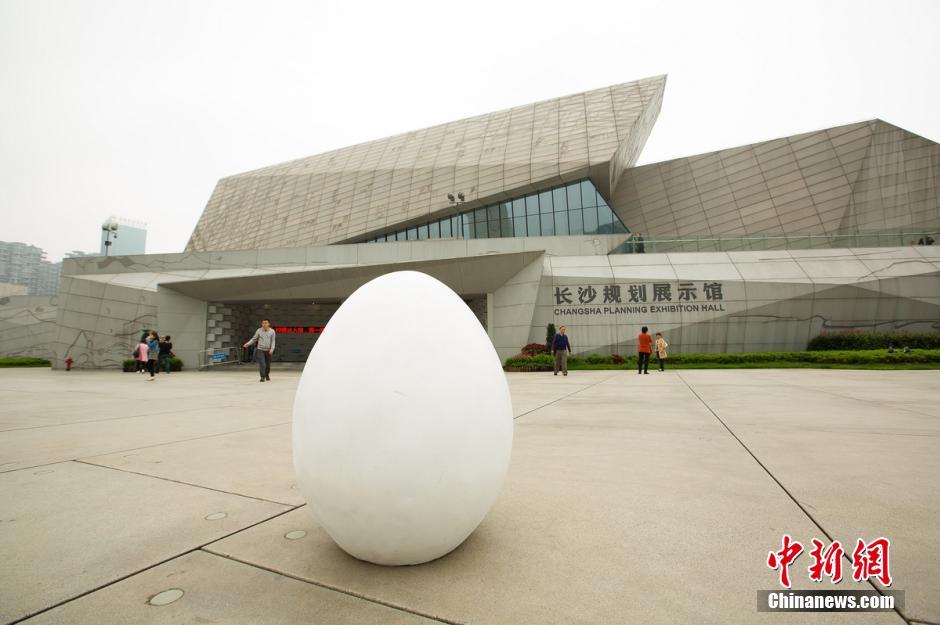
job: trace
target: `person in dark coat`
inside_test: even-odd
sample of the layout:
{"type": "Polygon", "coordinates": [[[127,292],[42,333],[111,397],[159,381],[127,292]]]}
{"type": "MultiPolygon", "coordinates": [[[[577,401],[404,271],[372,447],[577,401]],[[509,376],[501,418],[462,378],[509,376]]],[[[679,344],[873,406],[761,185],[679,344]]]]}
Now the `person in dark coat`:
{"type": "Polygon", "coordinates": [[[558,374],[559,370],[563,371],[564,376],[568,376],[567,363],[567,358],[571,348],[570,342],[566,332],[565,326],[561,326],[558,333],[555,336],[552,345],[552,353],[555,358],[554,369],[554,376],[558,374]]]}
{"type": "Polygon", "coordinates": [[[159,341],[158,369],[163,371],[168,374],[171,372],[171,359],[173,355],[172,350],[173,346],[170,335],[166,335],[159,341]]]}

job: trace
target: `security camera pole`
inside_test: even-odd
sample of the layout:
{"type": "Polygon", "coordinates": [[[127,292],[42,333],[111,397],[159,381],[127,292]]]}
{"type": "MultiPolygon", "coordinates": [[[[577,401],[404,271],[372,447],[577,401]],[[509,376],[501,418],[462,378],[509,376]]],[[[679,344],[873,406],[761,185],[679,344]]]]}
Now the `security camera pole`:
{"type": "Polygon", "coordinates": [[[111,237],[117,238],[117,232],[119,225],[117,221],[113,218],[110,218],[102,224],[102,230],[106,232],[106,239],[104,243],[105,249],[105,255],[109,256],[110,247],[112,244],[111,237]]]}
{"type": "MultiPolygon", "coordinates": [[[[453,192],[448,193],[447,196],[448,199],[451,203],[452,207],[459,211],[459,207],[465,200],[465,194],[461,191],[457,191],[456,198],[453,192]]],[[[455,238],[460,238],[459,233],[455,238]]]]}

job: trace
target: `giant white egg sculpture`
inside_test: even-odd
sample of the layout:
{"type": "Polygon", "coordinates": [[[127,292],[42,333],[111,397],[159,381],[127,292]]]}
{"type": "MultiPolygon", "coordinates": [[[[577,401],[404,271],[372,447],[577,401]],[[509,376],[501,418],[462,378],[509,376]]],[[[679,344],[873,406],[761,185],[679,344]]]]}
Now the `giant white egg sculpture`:
{"type": "Polygon", "coordinates": [[[482,521],[498,495],[509,464],[514,426],[509,390],[499,359],[483,327],[467,305],[443,283],[423,273],[404,271],[377,277],[354,292],[336,311],[308,357],[295,397],[293,420],[293,455],[299,486],[321,526],[342,549],[356,558],[383,565],[417,564],[441,557],[460,545],[482,521]]]}

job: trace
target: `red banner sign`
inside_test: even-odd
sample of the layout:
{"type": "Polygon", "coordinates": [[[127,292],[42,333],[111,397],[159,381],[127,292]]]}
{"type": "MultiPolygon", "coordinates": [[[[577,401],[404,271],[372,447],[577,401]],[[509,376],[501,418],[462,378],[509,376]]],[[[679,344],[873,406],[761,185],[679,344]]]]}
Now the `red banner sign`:
{"type": "Polygon", "coordinates": [[[275,331],[279,334],[321,334],[326,327],[321,326],[272,326],[275,331]]]}

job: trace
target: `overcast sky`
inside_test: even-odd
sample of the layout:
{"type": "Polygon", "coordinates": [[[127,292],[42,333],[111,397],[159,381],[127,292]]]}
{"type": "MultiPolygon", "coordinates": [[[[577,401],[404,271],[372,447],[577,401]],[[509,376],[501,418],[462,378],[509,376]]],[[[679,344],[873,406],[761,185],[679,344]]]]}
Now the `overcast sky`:
{"type": "Polygon", "coordinates": [[[649,163],[877,117],[935,141],[940,141],[940,11],[939,1],[681,2],[515,2],[511,0],[450,2],[265,1],[0,0],[0,209],[4,218],[0,240],[26,242],[44,248],[53,262],[72,249],[98,252],[101,223],[111,214],[148,222],[147,253],[182,251],[219,177],[469,116],[659,74],[668,74],[663,109],[639,162],[649,163]]]}

